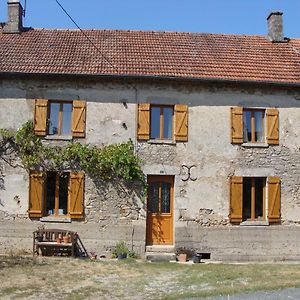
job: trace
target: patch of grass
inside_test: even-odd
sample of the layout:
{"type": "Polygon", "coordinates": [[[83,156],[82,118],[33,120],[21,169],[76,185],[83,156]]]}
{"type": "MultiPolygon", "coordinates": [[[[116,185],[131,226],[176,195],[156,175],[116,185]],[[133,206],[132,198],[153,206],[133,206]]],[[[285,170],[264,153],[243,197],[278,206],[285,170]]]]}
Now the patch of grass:
{"type": "Polygon", "coordinates": [[[288,287],[300,286],[300,270],[299,265],[283,264],[276,263],[272,264],[203,264],[187,265],[171,263],[150,263],[128,259],[120,261],[114,260],[103,261],[95,260],[94,261],[55,257],[49,258],[39,257],[35,258],[27,257],[8,256],[0,258],[0,294],[9,298],[24,298],[28,297],[39,298],[56,298],[73,299],[94,298],[109,299],[113,298],[132,299],[176,299],[192,297],[204,297],[262,290],[270,290],[288,287]]]}

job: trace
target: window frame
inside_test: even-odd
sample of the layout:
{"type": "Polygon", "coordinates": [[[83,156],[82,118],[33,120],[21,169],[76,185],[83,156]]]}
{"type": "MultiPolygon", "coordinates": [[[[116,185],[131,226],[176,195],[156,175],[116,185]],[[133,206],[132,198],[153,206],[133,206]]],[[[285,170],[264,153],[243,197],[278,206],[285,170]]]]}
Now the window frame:
{"type": "Polygon", "coordinates": [[[247,178],[251,180],[251,198],[250,202],[251,212],[251,216],[250,218],[246,218],[243,216],[244,204],[245,200],[243,197],[242,214],[242,220],[245,221],[266,221],[266,192],[267,178],[265,177],[250,177],[244,176],[243,179],[243,188],[244,190],[245,180],[247,178]],[[263,196],[262,205],[262,212],[263,214],[262,219],[255,218],[255,198],[256,194],[255,179],[257,179],[258,178],[262,178],[263,180],[263,188],[262,192],[263,196]]]}
{"type": "Polygon", "coordinates": [[[73,101],[66,101],[52,100],[48,100],[47,119],[47,126],[46,135],[49,136],[57,136],[61,137],[72,136],[72,128],[73,108],[73,101]],[[60,105],[59,109],[58,118],[58,130],[57,134],[50,134],[50,124],[51,108],[51,104],[58,104],[60,105]],[[72,109],[71,113],[70,124],[70,132],[67,134],[62,134],[63,114],[63,105],[65,104],[71,104],[72,109]]]}
{"type": "Polygon", "coordinates": [[[258,144],[261,143],[266,143],[267,138],[266,137],[266,109],[254,108],[243,108],[243,143],[247,144],[248,143],[254,143],[258,144]],[[256,141],[255,138],[255,112],[262,112],[262,133],[263,141],[256,141]],[[244,137],[245,132],[244,123],[244,114],[247,112],[251,112],[251,141],[245,141],[245,135],[244,137]]]}
{"type": "Polygon", "coordinates": [[[150,120],[149,129],[150,140],[162,140],[167,141],[174,140],[174,135],[175,137],[174,131],[175,109],[174,105],[167,105],[151,104],[150,107],[150,120]],[[156,107],[160,108],[159,128],[159,138],[153,138],[152,135],[152,108],[154,108],[156,107]],[[166,138],[162,135],[164,135],[164,120],[165,120],[163,111],[164,111],[165,108],[170,108],[172,109],[171,130],[171,138],[166,138]]]}
{"type": "Polygon", "coordinates": [[[60,217],[69,217],[70,215],[70,190],[69,192],[70,186],[70,176],[71,176],[70,172],[62,172],[64,173],[54,172],[47,172],[46,179],[44,183],[45,187],[44,207],[43,216],[60,217]],[[60,183],[60,176],[63,174],[68,174],[68,180],[67,187],[68,193],[67,198],[67,213],[65,214],[59,214],[59,198],[60,186],[59,181],[60,183]],[[55,197],[54,208],[54,212],[53,214],[49,214],[47,210],[47,181],[49,174],[50,173],[54,173],[55,175],[55,197]]]}

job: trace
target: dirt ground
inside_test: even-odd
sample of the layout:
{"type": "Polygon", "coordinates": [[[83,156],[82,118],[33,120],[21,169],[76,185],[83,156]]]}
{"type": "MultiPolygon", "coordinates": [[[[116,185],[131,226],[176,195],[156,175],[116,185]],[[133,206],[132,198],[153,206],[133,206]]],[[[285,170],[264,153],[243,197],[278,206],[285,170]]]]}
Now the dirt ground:
{"type": "Polygon", "coordinates": [[[194,297],[203,297],[264,290],[269,290],[287,287],[300,286],[300,265],[296,264],[279,263],[269,264],[213,264],[209,263],[191,264],[167,263],[152,263],[129,259],[120,261],[114,260],[86,260],[58,257],[40,257],[0,256],[0,299],[7,299],[178,299],[194,297]]]}

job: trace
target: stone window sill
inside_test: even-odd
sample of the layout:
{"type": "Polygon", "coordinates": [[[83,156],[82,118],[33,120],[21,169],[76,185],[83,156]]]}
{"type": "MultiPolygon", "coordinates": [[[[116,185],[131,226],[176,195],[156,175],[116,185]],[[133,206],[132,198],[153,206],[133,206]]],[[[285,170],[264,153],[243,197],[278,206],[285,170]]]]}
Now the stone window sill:
{"type": "Polygon", "coordinates": [[[176,142],[172,140],[155,139],[154,139],[151,139],[147,141],[150,144],[163,144],[176,145],[176,142]]]}
{"type": "Polygon", "coordinates": [[[69,141],[73,139],[74,138],[70,135],[61,136],[57,135],[48,135],[44,137],[46,138],[44,139],[49,140],[64,140],[69,141]]]}
{"type": "Polygon", "coordinates": [[[267,148],[270,146],[266,143],[252,143],[246,142],[248,143],[244,143],[240,146],[244,147],[255,148],[267,148]]]}
{"type": "Polygon", "coordinates": [[[57,223],[71,223],[71,218],[66,216],[60,216],[56,217],[52,216],[48,216],[40,218],[41,223],[42,222],[57,223]]]}
{"type": "Polygon", "coordinates": [[[240,226],[269,226],[269,222],[268,221],[254,220],[246,220],[247,221],[243,221],[241,224],[240,222],[240,226]]]}

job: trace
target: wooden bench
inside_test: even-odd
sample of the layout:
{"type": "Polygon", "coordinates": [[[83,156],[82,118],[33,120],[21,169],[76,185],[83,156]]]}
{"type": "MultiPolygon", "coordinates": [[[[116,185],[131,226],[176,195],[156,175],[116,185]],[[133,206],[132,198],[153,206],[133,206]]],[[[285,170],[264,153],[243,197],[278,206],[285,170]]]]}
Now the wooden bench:
{"type": "Polygon", "coordinates": [[[79,256],[77,249],[77,245],[78,235],[76,232],[66,230],[58,229],[40,229],[42,230],[37,230],[33,232],[33,255],[52,256],[56,255],[59,256],[72,256],[74,257],[79,256]]]}

